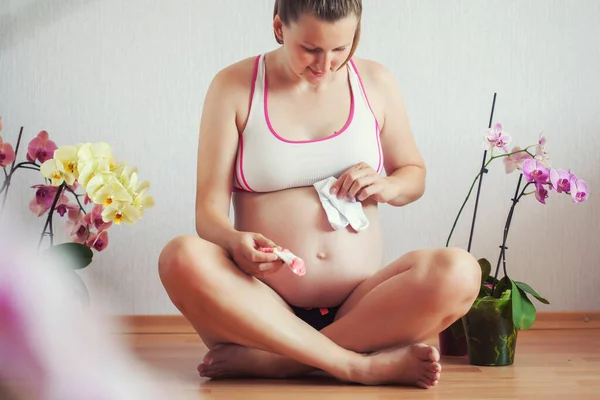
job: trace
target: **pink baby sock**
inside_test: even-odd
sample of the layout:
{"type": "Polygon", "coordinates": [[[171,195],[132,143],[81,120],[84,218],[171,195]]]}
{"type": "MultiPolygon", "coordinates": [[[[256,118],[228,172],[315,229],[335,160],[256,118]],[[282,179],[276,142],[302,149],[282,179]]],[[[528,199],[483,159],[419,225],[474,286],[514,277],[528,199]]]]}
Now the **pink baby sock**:
{"type": "Polygon", "coordinates": [[[268,252],[276,254],[284,263],[288,265],[294,274],[298,276],[303,276],[306,272],[305,264],[303,260],[292,253],[290,250],[286,249],[280,250],[276,248],[260,248],[259,250],[264,252],[268,252]]]}

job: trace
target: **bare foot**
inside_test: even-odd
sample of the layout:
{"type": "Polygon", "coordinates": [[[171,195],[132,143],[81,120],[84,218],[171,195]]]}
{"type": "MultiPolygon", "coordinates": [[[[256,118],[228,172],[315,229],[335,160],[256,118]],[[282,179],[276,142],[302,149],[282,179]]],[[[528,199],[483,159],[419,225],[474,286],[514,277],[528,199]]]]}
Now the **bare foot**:
{"type": "Polygon", "coordinates": [[[219,344],[211,349],[205,356],[202,363],[198,366],[198,371],[200,376],[213,378],[241,378],[248,377],[271,378],[287,378],[299,376],[310,372],[315,369],[285,357],[260,350],[250,348],[233,344],[219,344]]]}
{"type": "Polygon", "coordinates": [[[438,351],[433,347],[423,344],[417,344],[409,346],[387,350],[366,356],[367,368],[357,373],[352,379],[354,382],[370,385],[394,384],[398,385],[415,386],[426,389],[435,386],[440,378],[441,366],[439,363],[440,356],[438,351]]]}

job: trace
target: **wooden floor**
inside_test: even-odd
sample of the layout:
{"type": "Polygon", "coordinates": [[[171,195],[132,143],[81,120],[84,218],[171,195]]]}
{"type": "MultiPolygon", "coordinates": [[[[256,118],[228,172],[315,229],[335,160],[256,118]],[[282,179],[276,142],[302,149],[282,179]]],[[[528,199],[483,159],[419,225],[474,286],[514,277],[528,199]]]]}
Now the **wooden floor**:
{"type": "Polygon", "coordinates": [[[442,377],[438,386],[429,390],[399,387],[369,387],[341,384],[327,379],[301,380],[241,380],[211,381],[198,376],[196,366],[206,352],[206,348],[194,334],[129,334],[125,336],[135,353],[150,366],[167,373],[178,380],[172,387],[174,398],[181,394],[188,398],[209,399],[282,400],[314,399],[326,394],[329,400],[422,399],[565,399],[575,400],[600,399],[600,329],[584,329],[580,330],[536,330],[519,332],[516,361],[512,367],[478,367],[469,365],[465,358],[444,358],[442,377]]]}

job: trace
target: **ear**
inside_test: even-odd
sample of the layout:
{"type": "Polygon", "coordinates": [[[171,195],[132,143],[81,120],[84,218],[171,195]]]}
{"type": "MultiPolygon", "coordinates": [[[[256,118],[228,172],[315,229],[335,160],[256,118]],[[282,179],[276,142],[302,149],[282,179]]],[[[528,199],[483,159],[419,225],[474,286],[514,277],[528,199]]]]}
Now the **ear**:
{"type": "Polygon", "coordinates": [[[275,15],[273,22],[273,27],[276,38],[280,40],[279,41],[283,42],[283,23],[280,18],[279,15],[275,15]]]}

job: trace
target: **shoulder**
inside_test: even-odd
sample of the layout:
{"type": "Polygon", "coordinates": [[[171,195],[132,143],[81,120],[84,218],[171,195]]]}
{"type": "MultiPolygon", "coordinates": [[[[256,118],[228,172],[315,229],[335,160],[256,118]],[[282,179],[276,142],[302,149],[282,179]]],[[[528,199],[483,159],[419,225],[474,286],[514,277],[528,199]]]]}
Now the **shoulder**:
{"type": "Polygon", "coordinates": [[[357,57],[353,57],[353,61],[357,69],[364,86],[370,86],[371,88],[379,93],[384,93],[392,88],[397,88],[397,82],[395,77],[387,67],[376,61],[357,57]]]}
{"type": "Polygon", "coordinates": [[[390,112],[394,112],[399,100],[401,101],[401,93],[396,78],[390,70],[382,64],[376,61],[355,57],[351,58],[355,65],[366,95],[373,111],[380,125],[383,126],[387,116],[390,112]]]}
{"type": "Polygon", "coordinates": [[[227,90],[227,93],[235,93],[239,90],[249,90],[254,76],[256,61],[258,56],[251,56],[236,62],[218,71],[213,78],[211,84],[210,83],[211,88],[215,88],[227,90]]]}

